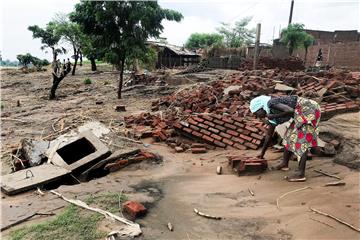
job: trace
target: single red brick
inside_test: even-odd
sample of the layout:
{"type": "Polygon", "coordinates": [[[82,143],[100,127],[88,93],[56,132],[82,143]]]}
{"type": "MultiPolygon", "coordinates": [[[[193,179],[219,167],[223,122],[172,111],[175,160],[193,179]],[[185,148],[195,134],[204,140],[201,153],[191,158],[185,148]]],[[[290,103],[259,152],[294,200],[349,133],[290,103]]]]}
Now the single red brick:
{"type": "Polygon", "coordinates": [[[203,114],[205,115],[200,115],[200,117],[204,119],[209,121],[213,121],[213,118],[208,115],[203,114]]]}
{"type": "Polygon", "coordinates": [[[222,132],[221,131],[219,135],[225,138],[229,138],[229,140],[232,136],[226,133],[222,132]]]}
{"type": "Polygon", "coordinates": [[[238,143],[243,144],[244,142],[244,140],[240,138],[234,137],[232,137],[231,140],[238,143]]]}
{"type": "Polygon", "coordinates": [[[224,122],[232,124],[234,121],[231,119],[227,117],[222,117],[222,121],[224,121],[224,122]]]}
{"type": "Polygon", "coordinates": [[[234,142],[228,139],[225,138],[221,141],[224,143],[231,146],[235,143],[234,142]]]}
{"type": "Polygon", "coordinates": [[[216,140],[213,142],[216,146],[224,148],[226,147],[226,144],[223,143],[216,140]]]}
{"type": "Polygon", "coordinates": [[[191,148],[205,148],[206,147],[205,144],[201,143],[192,143],[191,146],[191,148]]]}
{"type": "Polygon", "coordinates": [[[235,125],[241,128],[244,128],[246,126],[243,124],[238,122],[234,122],[234,126],[235,125]]]}
{"type": "Polygon", "coordinates": [[[200,132],[202,133],[210,136],[211,134],[212,133],[206,130],[202,129],[201,130],[200,132]]]}
{"type": "Polygon", "coordinates": [[[204,122],[204,120],[198,117],[193,117],[194,120],[198,122],[204,122]]]}
{"type": "Polygon", "coordinates": [[[243,118],[241,117],[236,116],[232,116],[232,119],[240,123],[243,122],[243,118]]]}
{"type": "Polygon", "coordinates": [[[137,217],[141,216],[146,214],[147,210],[141,203],[133,201],[128,201],[123,204],[123,210],[127,213],[134,219],[137,217]]]}
{"type": "Polygon", "coordinates": [[[221,136],[215,134],[211,134],[210,136],[215,139],[220,141],[222,138],[221,136]]]}
{"type": "Polygon", "coordinates": [[[198,122],[191,118],[187,119],[187,122],[190,124],[197,125],[198,123],[198,122]]]}
{"type": "Polygon", "coordinates": [[[210,127],[208,130],[215,133],[218,133],[221,132],[217,129],[210,127]]]}
{"type": "Polygon", "coordinates": [[[252,132],[256,132],[254,133],[258,132],[258,129],[250,126],[248,125],[244,127],[246,128],[244,129],[246,129],[252,132]]]}
{"type": "Polygon", "coordinates": [[[262,138],[264,137],[260,135],[255,133],[252,133],[249,135],[260,140],[264,139],[262,138]]]}
{"type": "Polygon", "coordinates": [[[193,132],[192,131],[192,129],[184,127],[183,130],[189,133],[193,132]]]}
{"type": "Polygon", "coordinates": [[[196,131],[200,131],[200,127],[199,129],[198,127],[194,125],[190,125],[190,128],[196,131]]]}
{"type": "Polygon", "coordinates": [[[261,141],[256,139],[253,139],[252,142],[253,143],[257,145],[260,145],[261,141]]]}
{"type": "Polygon", "coordinates": [[[226,133],[231,134],[229,135],[235,136],[235,137],[239,135],[239,133],[235,131],[229,130],[227,130],[226,133]]]}
{"type": "Polygon", "coordinates": [[[182,125],[178,122],[177,122],[173,125],[175,128],[182,129],[182,125]]]}
{"type": "Polygon", "coordinates": [[[210,116],[219,120],[223,119],[222,118],[222,116],[221,115],[213,114],[210,116]]]}
{"type": "Polygon", "coordinates": [[[231,124],[225,123],[225,125],[224,126],[233,130],[236,130],[237,127],[231,124]]]}
{"type": "Polygon", "coordinates": [[[245,130],[245,128],[242,132],[242,134],[247,135],[247,136],[250,135],[251,132],[249,130],[245,130]]]}
{"type": "Polygon", "coordinates": [[[245,142],[244,145],[252,149],[256,150],[256,149],[259,147],[254,144],[249,142],[245,142]]]}
{"type": "Polygon", "coordinates": [[[215,128],[221,131],[225,131],[227,129],[225,127],[217,125],[215,125],[215,128]]]}
{"type": "Polygon", "coordinates": [[[214,121],[213,122],[217,124],[222,125],[224,124],[224,122],[220,120],[214,119],[214,121]]]}
{"type": "Polygon", "coordinates": [[[251,142],[252,138],[245,135],[244,134],[240,134],[240,138],[242,138],[243,139],[251,142]]]}
{"type": "Polygon", "coordinates": [[[193,135],[200,138],[204,135],[203,134],[195,131],[193,131],[192,134],[193,135]]]}
{"type": "Polygon", "coordinates": [[[206,153],[207,151],[207,149],[205,148],[191,148],[192,153],[196,154],[201,153],[206,153]]]}
{"type": "Polygon", "coordinates": [[[236,143],[232,146],[235,148],[242,150],[246,150],[248,148],[246,146],[236,143]]]}
{"type": "Polygon", "coordinates": [[[208,128],[208,126],[201,123],[200,123],[196,126],[206,129],[208,128]]]}
{"type": "Polygon", "coordinates": [[[212,127],[216,126],[215,125],[214,123],[207,121],[206,121],[203,123],[212,127]]]}
{"type": "Polygon", "coordinates": [[[214,139],[206,135],[203,135],[202,138],[203,139],[206,141],[211,142],[215,141],[214,140],[214,139]]]}

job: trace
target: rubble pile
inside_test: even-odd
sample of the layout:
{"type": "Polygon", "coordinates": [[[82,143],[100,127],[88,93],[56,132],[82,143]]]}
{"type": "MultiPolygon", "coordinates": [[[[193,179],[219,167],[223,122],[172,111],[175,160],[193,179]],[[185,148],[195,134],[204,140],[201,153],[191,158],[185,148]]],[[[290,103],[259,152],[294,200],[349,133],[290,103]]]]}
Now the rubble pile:
{"type": "MultiPolygon", "coordinates": [[[[305,68],[303,62],[300,58],[292,57],[284,59],[275,58],[269,57],[260,57],[257,67],[257,69],[265,70],[268,69],[275,69],[277,68],[282,70],[297,71],[304,70],[305,68]]],[[[253,59],[248,58],[243,61],[239,67],[239,70],[244,70],[253,69],[253,59]]]]}

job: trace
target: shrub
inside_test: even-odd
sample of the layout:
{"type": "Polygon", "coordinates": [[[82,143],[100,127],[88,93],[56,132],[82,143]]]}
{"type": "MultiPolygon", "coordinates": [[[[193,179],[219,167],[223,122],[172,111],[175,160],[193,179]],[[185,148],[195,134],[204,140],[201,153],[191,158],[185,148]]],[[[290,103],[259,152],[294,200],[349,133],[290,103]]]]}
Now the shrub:
{"type": "Polygon", "coordinates": [[[84,79],[83,83],[87,85],[89,84],[93,84],[92,83],[91,79],[87,78],[85,79],[84,79]]]}

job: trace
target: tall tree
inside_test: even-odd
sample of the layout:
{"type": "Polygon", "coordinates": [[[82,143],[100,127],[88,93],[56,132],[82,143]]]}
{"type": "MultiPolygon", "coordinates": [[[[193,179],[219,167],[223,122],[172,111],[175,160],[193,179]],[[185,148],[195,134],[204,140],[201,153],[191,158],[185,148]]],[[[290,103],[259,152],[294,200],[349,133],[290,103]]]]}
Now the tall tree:
{"type": "Polygon", "coordinates": [[[56,35],[61,37],[61,39],[71,45],[73,49],[73,56],[75,61],[72,70],[72,75],[76,75],[75,74],[77,63],[81,53],[81,45],[82,39],[84,39],[83,33],[81,30],[79,25],[75,23],[71,22],[66,14],[59,14],[61,13],[57,14],[54,21],[55,25],[54,29],[56,35]]]}
{"type": "Polygon", "coordinates": [[[33,38],[38,38],[42,41],[40,42],[44,45],[40,48],[43,50],[46,48],[50,48],[52,52],[53,58],[53,64],[56,62],[58,53],[59,54],[64,53],[67,51],[65,49],[58,46],[61,36],[57,35],[55,31],[56,25],[54,22],[49,22],[44,29],[36,25],[30,26],[27,29],[33,33],[33,38]]]}
{"type": "Polygon", "coordinates": [[[109,49],[108,56],[111,56],[119,67],[120,71],[119,77],[118,98],[121,98],[121,93],[123,82],[123,77],[125,60],[131,53],[132,49],[137,48],[145,48],[146,39],[153,37],[158,38],[163,29],[162,20],[179,21],[182,19],[182,15],[175,11],[161,8],[156,1],[82,1],[75,6],[75,10],[70,17],[71,20],[78,23],[82,26],[85,33],[95,35],[100,38],[99,41],[103,47],[109,49]]]}
{"type": "Polygon", "coordinates": [[[303,46],[305,50],[304,63],[305,65],[307,60],[308,49],[312,44],[313,46],[314,41],[314,37],[312,35],[308,34],[305,32],[304,31],[303,42],[303,46]]]}
{"type": "Polygon", "coordinates": [[[223,36],[217,33],[192,33],[186,42],[185,45],[187,48],[202,48],[209,47],[215,45],[219,45],[223,44],[223,36]]]}
{"type": "Polygon", "coordinates": [[[306,52],[307,50],[304,41],[306,41],[306,45],[310,46],[313,42],[310,40],[312,36],[306,33],[304,29],[304,24],[295,23],[293,24],[289,24],[287,28],[283,29],[281,33],[281,41],[288,45],[289,51],[290,56],[292,56],[294,50],[301,47],[305,47],[306,52]]]}
{"type": "Polygon", "coordinates": [[[251,17],[247,17],[240,20],[241,21],[236,21],[234,26],[232,26],[228,23],[221,23],[221,27],[217,28],[218,33],[223,36],[225,46],[230,47],[241,47],[247,44],[253,43],[254,42],[255,34],[255,29],[248,29],[247,27],[252,18],[251,17]]]}

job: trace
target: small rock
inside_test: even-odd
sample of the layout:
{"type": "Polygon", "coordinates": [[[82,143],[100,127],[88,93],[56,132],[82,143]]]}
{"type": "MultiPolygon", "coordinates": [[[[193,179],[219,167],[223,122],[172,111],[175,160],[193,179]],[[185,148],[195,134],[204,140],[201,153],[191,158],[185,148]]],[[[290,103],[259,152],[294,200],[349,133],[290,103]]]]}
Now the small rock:
{"type": "Polygon", "coordinates": [[[176,152],[181,153],[179,152],[184,152],[184,149],[181,147],[176,146],[175,149],[176,152]]]}
{"type": "Polygon", "coordinates": [[[222,173],[222,166],[217,166],[216,173],[219,175],[223,174],[222,173]]]}
{"type": "Polygon", "coordinates": [[[96,105],[100,105],[103,104],[103,101],[96,101],[95,103],[96,105]]]}

